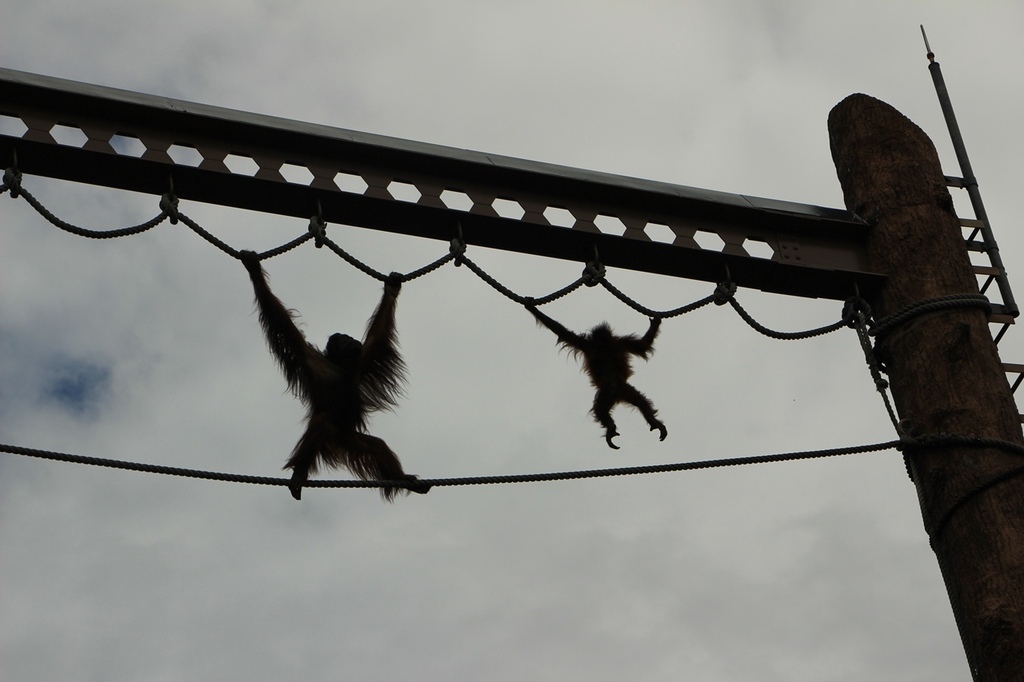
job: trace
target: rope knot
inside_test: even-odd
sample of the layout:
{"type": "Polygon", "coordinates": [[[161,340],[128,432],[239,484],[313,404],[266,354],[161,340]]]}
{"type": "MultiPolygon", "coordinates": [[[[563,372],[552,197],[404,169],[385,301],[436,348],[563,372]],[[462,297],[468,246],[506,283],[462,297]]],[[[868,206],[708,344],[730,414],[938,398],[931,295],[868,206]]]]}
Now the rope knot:
{"type": "Polygon", "coordinates": [[[585,285],[589,287],[595,286],[605,277],[605,267],[600,261],[595,260],[588,262],[581,275],[585,285]]]}
{"type": "Polygon", "coordinates": [[[847,299],[844,303],[842,314],[842,319],[848,328],[857,328],[861,323],[871,319],[872,314],[872,310],[869,304],[863,299],[858,296],[855,296],[847,299]]]}
{"type": "Polygon", "coordinates": [[[18,198],[20,194],[22,175],[16,168],[11,167],[5,170],[3,176],[3,185],[7,187],[10,192],[12,198],[18,198]]]}
{"type": "Polygon", "coordinates": [[[400,291],[402,286],[406,278],[402,273],[392,272],[384,278],[385,290],[396,296],[400,291]]]}
{"type": "Polygon", "coordinates": [[[454,254],[454,263],[457,268],[464,264],[464,255],[466,251],[466,244],[461,236],[454,238],[450,241],[449,252],[450,254],[454,254]]]}
{"type": "Polygon", "coordinates": [[[162,196],[159,203],[159,207],[168,217],[173,226],[179,222],[178,199],[173,193],[167,193],[162,196]]]}
{"type": "Polygon", "coordinates": [[[326,223],[320,214],[315,216],[311,217],[308,227],[309,233],[313,236],[316,249],[317,248],[322,248],[324,244],[325,233],[326,229],[326,223]]]}
{"type": "Polygon", "coordinates": [[[713,295],[713,301],[716,305],[720,306],[725,304],[732,300],[737,290],[736,284],[728,280],[717,285],[713,295]]]}

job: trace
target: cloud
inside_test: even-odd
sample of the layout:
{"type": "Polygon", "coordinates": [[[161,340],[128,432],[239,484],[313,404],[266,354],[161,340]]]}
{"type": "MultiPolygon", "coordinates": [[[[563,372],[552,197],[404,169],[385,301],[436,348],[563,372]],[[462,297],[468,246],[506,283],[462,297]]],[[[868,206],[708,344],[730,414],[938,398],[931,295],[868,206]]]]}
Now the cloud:
{"type": "MultiPolygon", "coordinates": [[[[318,679],[457,679],[950,680],[964,677],[963,658],[945,592],[898,452],[812,462],[573,482],[438,489],[385,506],[368,490],[309,490],[299,505],[280,488],[231,485],[0,456],[0,542],[13,549],[0,562],[0,652],[9,679],[318,679]]],[[[917,25],[924,20],[946,76],[1010,273],[1023,247],[1013,229],[1023,102],[1016,72],[1022,11],[1011,5],[772,3],[380,3],[124,3],[89,0],[70,6],[38,1],[6,8],[1,61],[10,68],[435,143],[726,191],[829,206],[841,205],[824,123],[831,106],[853,91],[867,91],[902,109],[936,140],[949,174],[956,171],[927,71],[917,25]]],[[[622,451],[609,451],[587,411],[593,396],[585,378],[525,312],[462,268],[448,266],[403,288],[397,315],[412,382],[398,412],[374,416],[371,431],[389,442],[412,473],[433,477],[572,470],[778,452],[890,440],[893,433],[852,332],[785,344],[758,336],[726,307],[712,306],[665,323],[651,361],[637,365],[636,384],[654,400],[670,431],[662,444],[631,410],[617,411],[622,451]]],[[[57,231],[20,200],[0,196],[0,440],[18,445],[213,470],[276,476],[301,430],[303,414],[264,347],[244,268],[179,224],[111,242],[86,240],[57,231]]],[[[319,345],[332,332],[360,333],[380,294],[379,283],[309,244],[266,264],[276,294],[301,313],[304,331],[319,345]]],[[[97,230],[136,224],[156,215],[158,198],[25,176],[25,185],[60,217],[97,230]]],[[[235,248],[271,248],[306,232],[306,222],[184,202],[180,209],[235,248]]],[[[379,271],[411,271],[447,253],[447,244],[331,224],[331,238],[379,271]]],[[[576,279],[584,265],[474,248],[473,260],[518,293],[541,296],[576,279]]],[[[740,301],[760,322],[777,329],[813,328],[839,319],[841,303],[739,291],[740,301]]],[[[551,304],[548,312],[576,330],[606,319],[619,331],[642,331],[646,320],[597,287],[551,304]]],[[[683,279],[610,270],[610,281],[648,306],[667,309],[707,296],[712,286],[683,279]]],[[[1011,331],[999,346],[1007,362],[1020,361],[1022,342],[1011,331]]]]}

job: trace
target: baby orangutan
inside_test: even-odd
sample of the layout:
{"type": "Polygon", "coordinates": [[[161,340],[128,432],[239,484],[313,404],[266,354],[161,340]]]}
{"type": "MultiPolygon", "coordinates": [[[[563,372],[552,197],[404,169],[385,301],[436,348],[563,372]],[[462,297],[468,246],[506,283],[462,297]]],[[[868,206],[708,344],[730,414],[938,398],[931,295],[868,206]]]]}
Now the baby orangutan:
{"type": "Polygon", "coordinates": [[[604,427],[606,442],[612,449],[620,449],[611,440],[619,435],[611,415],[612,409],[619,401],[634,406],[639,410],[652,430],[659,430],[662,442],[667,436],[667,430],[663,422],[657,419],[657,412],[648,398],[627,382],[632,372],[629,355],[634,355],[647,360],[653,351],[653,343],[660,326],[660,319],[652,317],[648,331],[640,339],[634,335],[616,336],[607,323],[601,323],[585,334],[576,334],[532,306],[527,309],[534,315],[538,322],[555,333],[560,344],[566,348],[575,356],[582,356],[584,369],[596,391],[592,412],[596,421],[604,427]]]}

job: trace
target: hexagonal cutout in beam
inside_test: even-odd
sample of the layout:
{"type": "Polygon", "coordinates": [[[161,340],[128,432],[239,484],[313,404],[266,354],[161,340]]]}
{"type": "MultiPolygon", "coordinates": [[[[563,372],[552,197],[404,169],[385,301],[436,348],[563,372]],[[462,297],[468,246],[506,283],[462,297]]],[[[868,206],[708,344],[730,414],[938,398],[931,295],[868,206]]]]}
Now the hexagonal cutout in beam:
{"type": "Polygon", "coordinates": [[[395,180],[389,183],[388,188],[388,192],[397,200],[411,203],[415,203],[419,201],[422,195],[415,185],[408,183],[395,180]]]}
{"type": "Polygon", "coordinates": [[[468,211],[473,208],[474,203],[472,199],[465,193],[457,190],[446,189],[440,193],[440,200],[450,209],[462,211],[468,211]]]}
{"type": "Polygon", "coordinates": [[[356,194],[364,194],[368,188],[368,185],[362,177],[356,174],[342,172],[338,172],[334,178],[334,183],[341,191],[356,194]]]}
{"type": "Polygon", "coordinates": [[[544,210],[543,214],[550,224],[554,226],[572,228],[575,224],[576,220],[574,215],[568,210],[562,207],[553,206],[549,206],[544,210]]]}
{"type": "Polygon", "coordinates": [[[619,236],[624,234],[626,227],[618,217],[608,215],[598,214],[594,221],[595,226],[604,234],[619,236]]]}
{"type": "Polygon", "coordinates": [[[259,171],[259,164],[251,157],[232,153],[227,155],[224,160],[224,163],[233,174],[244,175],[252,177],[259,171]]]}
{"type": "Polygon", "coordinates": [[[146,152],[146,146],[138,137],[118,133],[113,135],[109,141],[110,145],[118,155],[140,158],[146,152]]]}
{"type": "Polygon", "coordinates": [[[644,231],[651,240],[655,242],[669,244],[673,243],[676,238],[676,234],[668,225],[660,223],[649,223],[645,226],[644,231]]]}
{"type": "Polygon", "coordinates": [[[187,145],[183,145],[175,143],[168,148],[167,153],[177,165],[182,165],[194,167],[198,167],[203,161],[203,157],[196,148],[187,145]]]}
{"type": "Polygon", "coordinates": [[[519,203],[513,200],[499,197],[493,200],[492,206],[499,216],[512,219],[519,220],[525,215],[525,211],[519,203]]]}
{"type": "Polygon", "coordinates": [[[711,232],[697,230],[692,239],[700,246],[702,250],[721,252],[725,245],[724,241],[718,234],[711,232]]]}
{"type": "Polygon", "coordinates": [[[763,240],[751,238],[746,238],[743,244],[743,249],[752,257],[766,259],[771,259],[775,253],[770,244],[763,240]]]}
{"type": "Polygon", "coordinates": [[[22,137],[27,132],[28,128],[21,119],[17,117],[0,114],[0,135],[15,137],[22,137]]]}
{"type": "Polygon", "coordinates": [[[304,165],[288,163],[284,163],[279,170],[280,174],[284,177],[287,182],[297,184],[308,186],[312,181],[314,177],[312,172],[304,165]]]}
{"type": "Polygon", "coordinates": [[[50,134],[58,144],[75,147],[81,147],[88,141],[88,137],[80,128],[61,124],[57,124],[52,127],[50,134]]]}

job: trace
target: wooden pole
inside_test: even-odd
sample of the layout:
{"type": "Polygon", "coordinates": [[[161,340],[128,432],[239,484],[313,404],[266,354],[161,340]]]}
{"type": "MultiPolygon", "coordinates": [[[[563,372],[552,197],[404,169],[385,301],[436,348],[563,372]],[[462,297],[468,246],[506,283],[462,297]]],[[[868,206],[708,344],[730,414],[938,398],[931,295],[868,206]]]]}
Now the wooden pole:
{"type": "MultiPolygon", "coordinates": [[[[948,445],[909,448],[906,454],[909,471],[917,489],[925,527],[938,560],[974,679],[986,682],[1024,681],[1024,476],[1011,473],[1024,467],[1024,457],[1002,449],[948,445]]],[[[872,225],[868,245],[870,268],[889,277],[871,303],[879,320],[913,304],[948,295],[979,292],[935,148],[924,132],[891,106],[863,94],[847,97],[830,112],[828,124],[832,154],[848,208],[872,225]]],[[[927,313],[902,323],[877,344],[879,355],[886,367],[898,415],[915,434],[961,434],[1024,444],[1019,416],[982,309],[966,307],[927,313]]]]}

